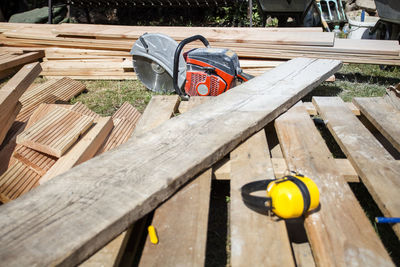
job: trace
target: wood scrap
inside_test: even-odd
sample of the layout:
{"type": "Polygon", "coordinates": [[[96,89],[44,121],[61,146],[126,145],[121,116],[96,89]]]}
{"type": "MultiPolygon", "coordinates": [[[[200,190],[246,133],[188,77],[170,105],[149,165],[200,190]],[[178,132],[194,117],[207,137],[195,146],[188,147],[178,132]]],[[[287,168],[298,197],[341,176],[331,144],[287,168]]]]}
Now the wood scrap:
{"type": "Polygon", "coordinates": [[[92,126],[93,122],[93,118],[81,114],[64,108],[57,108],[20,134],[17,138],[17,143],[31,148],[36,150],[59,158],[74,144],[76,140],[92,126]]]}
{"type": "Polygon", "coordinates": [[[86,258],[123,231],[132,223],[150,211],[176,191],[179,186],[226,155],[243,140],[255,132],[261,129],[269,122],[287,109],[342,66],[339,61],[303,59],[296,59],[284,64],[209,101],[188,112],[170,120],[144,135],[140,135],[114,150],[80,165],[63,174],[35,190],[31,191],[28,196],[0,207],[0,215],[6,214],[0,222],[0,242],[1,246],[0,257],[6,265],[29,265],[33,263],[41,265],[56,264],[76,264],[86,258]],[[56,239],[53,231],[58,232],[56,239]],[[184,151],[191,151],[183,156],[184,151]],[[106,212],[99,213],[98,209],[106,212]],[[106,164],[111,160],[113,164],[106,164]],[[40,217],[34,215],[40,213],[40,217]],[[34,244],[35,250],[31,250],[34,244]]]}
{"type": "Polygon", "coordinates": [[[38,51],[36,52],[32,52],[24,53],[20,55],[13,53],[8,54],[10,55],[10,56],[6,58],[0,58],[0,71],[2,71],[16,67],[22,65],[36,61],[44,57],[44,52],[42,51],[38,51]]]}

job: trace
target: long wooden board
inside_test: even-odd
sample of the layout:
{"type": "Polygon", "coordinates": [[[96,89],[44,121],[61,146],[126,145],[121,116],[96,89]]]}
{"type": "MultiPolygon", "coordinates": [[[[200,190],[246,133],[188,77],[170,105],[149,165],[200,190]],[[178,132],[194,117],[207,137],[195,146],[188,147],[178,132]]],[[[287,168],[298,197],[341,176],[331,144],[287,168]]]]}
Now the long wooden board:
{"type": "Polygon", "coordinates": [[[304,107],[299,106],[292,109],[276,119],[275,125],[282,150],[290,170],[297,171],[313,179],[319,188],[320,196],[320,207],[317,211],[307,215],[305,219],[305,228],[313,251],[313,255],[317,266],[393,266],[393,263],[347,183],[339,173],[330,152],[304,107]]]}
{"type": "MultiPolygon", "coordinates": [[[[101,262],[105,266],[117,266],[121,264],[121,261],[132,262],[136,252],[134,247],[131,251],[126,251],[128,240],[130,240],[133,234],[137,238],[133,241],[137,243],[133,247],[137,246],[142,236],[143,232],[136,229],[143,229],[146,219],[143,219],[130,226],[128,230],[124,232],[87,260],[81,264],[82,267],[91,266],[101,262]]],[[[154,128],[171,118],[176,110],[179,100],[178,96],[174,95],[166,96],[156,95],[152,97],[143,114],[139,119],[138,126],[135,127],[133,136],[145,133],[145,132],[154,128]]],[[[124,103],[113,115],[113,120],[121,120],[130,123],[136,122],[137,116],[131,116],[137,113],[136,109],[127,103],[124,103]]],[[[114,142],[111,144],[107,142],[96,154],[102,154],[109,149],[113,148],[114,142]]]]}
{"type": "MultiPolygon", "coordinates": [[[[396,161],[376,139],[372,134],[351,112],[340,98],[336,97],[323,98],[314,96],[313,101],[322,117],[327,121],[327,126],[337,142],[360,176],[363,182],[383,213],[389,217],[400,217],[400,203],[397,199],[400,194],[400,179],[398,174],[400,173],[400,162],[396,161]]],[[[400,236],[400,225],[393,225],[398,236],[400,236]]]]}
{"type": "Polygon", "coordinates": [[[237,148],[230,153],[231,173],[231,193],[230,197],[231,201],[230,225],[231,231],[231,266],[295,266],[285,222],[283,220],[277,221],[273,218],[258,213],[250,209],[244,205],[241,195],[241,187],[247,183],[252,181],[268,179],[274,179],[274,174],[272,168],[272,163],[268,155],[269,150],[264,129],[251,137],[237,148]]]}
{"type": "MultiPolygon", "coordinates": [[[[152,224],[156,229],[160,240],[156,247],[147,239],[141,256],[139,266],[180,266],[184,265],[197,266],[202,266],[205,264],[207,233],[208,225],[210,198],[211,188],[212,170],[208,169],[175,194],[158,208],[154,213],[152,224]],[[183,235],[176,235],[177,232],[186,233],[183,235]]],[[[205,102],[211,98],[205,97],[191,97],[187,103],[186,112],[205,102]]]]}
{"type": "Polygon", "coordinates": [[[341,67],[340,61],[299,58],[282,65],[231,90],[175,118],[169,120],[158,127],[127,142],[115,150],[107,152],[72,169],[8,205],[0,206],[0,236],[0,257],[5,265],[30,265],[34,263],[40,265],[61,264],[72,265],[82,261],[124,230],[133,222],[149,212],[172,194],[184,183],[222,158],[243,140],[262,128],[269,122],[287,109],[341,67]]]}
{"type": "Polygon", "coordinates": [[[373,124],[390,142],[399,152],[400,150],[400,111],[390,103],[381,97],[370,97],[368,98],[354,98],[353,102],[361,111],[373,124]]]}

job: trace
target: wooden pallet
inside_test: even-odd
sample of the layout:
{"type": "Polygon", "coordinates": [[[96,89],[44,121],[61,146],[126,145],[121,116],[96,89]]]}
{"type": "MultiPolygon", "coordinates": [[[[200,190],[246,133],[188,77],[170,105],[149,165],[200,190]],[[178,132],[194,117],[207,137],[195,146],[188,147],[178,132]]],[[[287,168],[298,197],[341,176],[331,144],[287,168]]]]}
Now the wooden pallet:
{"type": "MultiPolygon", "coordinates": [[[[98,263],[107,266],[130,264],[135,261],[140,266],[158,265],[169,266],[176,266],[182,263],[186,265],[202,266],[206,260],[206,239],[211,234],[207,232],[209,216],[210,178],[230,181],[230,210],[228,218],[229,229],[226,239],[230,242],[229,257],[231,266],[242,266],[247,263],[252,266],[277,265],[288,266],[347,265],[348,261],[352,263],[360,262],[365,266],[374,266],[377,262],[381,265],[392,266],[384,254],[382,245],[346,182],[360,182],[359,175],[365,184],[362,174],[352,159],[341,158],[333,159],[329,150],[310,117],[319,114],[320,107],[309,102],[299,104],[283,115],[263,131],[258,132],[231,152],[228,157],[214,165],[212,169],[200,175],[157,209],[149,222],[140,224],[135,224],[132,229],[112,242],[98,253],[91,257],[83,266],[93,266],[98,263]],[[300,171],[313,178],[320,188],[322,207],[317,213],[307,216],[304,222],[306,233],[299,223],[285,224],[250,210],[243,204],[240,193],[241,186],[249,181],[280,177],[290,169],[300,171]],[[154,226],[158,234],[159,244],[152,244],[147,236],[143,250],[137,247],[141,234],[147,235],[146,227],[150,224],[154,226]],[[346,255],[351,248],[353,243],[358,249],[353,251],[352,257],[348,259],[346,255]],[[299,241],[298,235],[308,235],[299,241]],[[366,250],[375,252],[371,254],[363,254],[366,250]],[[265,248],[265,240],[268,240],[268,249],[265,248]]],[[[145,112],[153,115],[155,120],[160,117],[160,105],[164,106],[165,117],[176,112],[176,99],[164,98],[155,105],[149,105],[145,112]],[[149,111],[158,109],[155,113],[149,111]]],[[[352,105],[343,103],[339,109],[345,111],[349,117],[337,116],[348,125],[354,126],[353,118],[358,121],[357,117],[366,113],[352,105]]],[[[178,109],[181,113],[210,99],[206,97],[193,97],[187,102],[180,102],[178,109]]],[[[373,196],[374,187],[386,188],[386,192],[400,190],[398,185],[390,189],[390,184],[379,186],[375,185],[367,187],[373,196]]],[[[359,139],[356,144],[360,153],[369,148],[369,143],[359,139]]],[[[314,98],[315,103],[332,102],[338,99],[324,98],[314,98]]],[[[370,163],[370,168],[381,169],[382,159],[370,163]]],[[[369,101],[378,102],[376,98],[354,99],[355,104],[369,101]]],[[[364,125],[352,129],[355,133],[368,132],[364,125]]],[[[368,111],[372,112],[375,106],[369,106],[368,111]]],[[[328,126],[335,123],[327,119],[328,126]]],[[[349,133],[343,136],[355,136],[349,133]]],[[[389,217],[394,213],[387,213],[389,217]]]]}

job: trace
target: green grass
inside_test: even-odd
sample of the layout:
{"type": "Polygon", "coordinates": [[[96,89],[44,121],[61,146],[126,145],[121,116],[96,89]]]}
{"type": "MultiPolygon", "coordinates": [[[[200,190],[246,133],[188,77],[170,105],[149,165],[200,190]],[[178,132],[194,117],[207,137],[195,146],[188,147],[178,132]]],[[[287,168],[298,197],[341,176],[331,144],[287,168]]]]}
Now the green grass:
{"type": "Polygon", "coordinates": [[[71,100],[71,103],[81,102],[97,113],[104,116],[110,116],[126,101],[130,103],[142,113],[151,98],[155,93],[146,89],[140,81],[83,81],[87,88],[85,92],[76,97],[71,100]]]}

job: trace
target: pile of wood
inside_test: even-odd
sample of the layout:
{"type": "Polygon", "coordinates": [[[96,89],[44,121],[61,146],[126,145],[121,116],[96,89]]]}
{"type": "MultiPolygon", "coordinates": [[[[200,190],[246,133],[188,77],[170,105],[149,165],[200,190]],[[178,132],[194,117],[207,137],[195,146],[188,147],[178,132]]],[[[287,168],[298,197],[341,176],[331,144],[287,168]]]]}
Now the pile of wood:
{"type": "MultiPolygon", "coordinates": [[[[177,41],[199,33],[205,36],[210,42],[213,47],[231,48],[240,56],[242,66],[247,73],[257,75],[276,66],[289,59],[304,56],[314,58],[338,59],[344,62],[396,65],[400,65],[400,47],[397,41],[334,39],[333,33],[322,32],[320,28],[209,28],[187,27],[152,27],[72,24],[50,25],[20,24],[0,23],[0,41],[5,45],[0,50],[27,50],[31,51],[44,49],[46,56],[42,65],[43,75],[56,77],[67,76],[77,79],[136,79],[132,67],[130,49],[139,36],[145,33],[165,33],[177,41]]],[[[204,46],[199,42],[187,45],[187,49],[204,46]]]]}
{"type": "Polygon", "coordinates": [[[17,198],[28,191],[94,156],[109,150],[123,143],[130,137],[137,121],[140,117],[140,113],[128,103],[123,104],[117,112],[111,117],[102,117],[90,110],[80,102],[73,105],[59,104],[41,104],[34,111],[27,122],[24,131],[16,136],[16,145],[10,158],[7,170],[0,177],[0,201],[6,203],[17,198]]]}
{"type": "Polygon", "coordinates": [[[91,111],[80,102],[73,105],[66,104],[69,100],[86,89],[82,83],[67,77],[50,80],[41,84],[32,84],[35,79],[42,71],[40,63],[33,63],[23,66],[0,90],[0,122],[2,126],[0,130],[0,201],[5,203],[18,197],[44,182],[82,162],[111,149],[127,141],[140,117],[140,113],[128,103],[123,104],[117,112],[111,117],[102,117],[91,111]]]}

